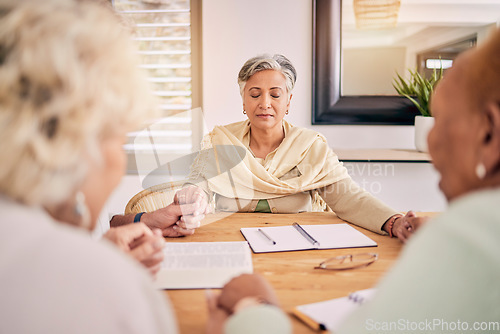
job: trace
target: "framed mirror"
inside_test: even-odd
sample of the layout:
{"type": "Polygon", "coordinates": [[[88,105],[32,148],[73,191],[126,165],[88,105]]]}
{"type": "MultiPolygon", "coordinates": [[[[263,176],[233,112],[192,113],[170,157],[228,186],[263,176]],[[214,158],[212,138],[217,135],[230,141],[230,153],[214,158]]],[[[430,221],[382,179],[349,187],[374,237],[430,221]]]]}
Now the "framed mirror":
{"type": "Polygon", "coordinates": [[[429,73],[426,60],[439,58],[445,54],[451,62],[456,55],[487,36],[488,32],[496,26],[496,22],[500,20],[500,3],[496,0],[487,0],[480,5],[471,0],[460,0],[458,4],[439,0],[433,1],[432,5],[415,0],[402,0],[397,27],[389,29],[356,29],[353,0],[313,0],[313,73],[312,124],[389,125],[413,125],[418,111],[408,99],[398,96],[391,83],[397,72],[404,76],[408,69],[418,69],[422,73],[429,73]],[[373,80],[369,74],[373,74],[377,80],[373,80]],[[385,77],[385,81],[381,81],[379,77],[385,77]],[[447,11],[451,15],[442,15],[447,11]]]}

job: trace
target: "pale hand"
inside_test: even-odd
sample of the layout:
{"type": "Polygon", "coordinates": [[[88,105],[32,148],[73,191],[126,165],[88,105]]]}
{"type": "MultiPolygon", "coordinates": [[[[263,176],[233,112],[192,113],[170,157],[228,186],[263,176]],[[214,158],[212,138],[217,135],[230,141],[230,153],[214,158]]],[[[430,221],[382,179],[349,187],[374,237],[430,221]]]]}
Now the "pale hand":
{"type": "Polygon", "coordinates": [[[104,237],[115,244],[120,249],[131,256],[145,266],[154,277],[159,269],[164,257],[163,251],[164,241],[160,230],[156,229],[152,231],[144,223],[135,223],[112,228],[105,233],[104,237]]]}

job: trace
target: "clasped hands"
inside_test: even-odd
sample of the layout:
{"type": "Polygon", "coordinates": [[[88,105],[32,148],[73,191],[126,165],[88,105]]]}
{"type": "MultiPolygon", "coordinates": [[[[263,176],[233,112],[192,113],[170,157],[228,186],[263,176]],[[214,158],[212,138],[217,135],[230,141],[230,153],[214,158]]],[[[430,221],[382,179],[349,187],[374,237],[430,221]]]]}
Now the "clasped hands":
{"type": "Polygon", "coordinates": [[[171,204],[166,207],[149,213],[145,213],[141,218],[141,222],[143,222],[152,229],[157,228],[161,230],[164,237],[179,237],[193,234],[196,228],[200,227],[200,223],[206,214],[210,213],[210,208],[207,194],[200,188],[193,185],[189,185],[177,191],[171,204]]]}
{"type": "MultiPolygon", "coordinates": [[[[396,218],[392,227],[392,234],[400,240],[405,243],[412,234],[423,225],[428,221],[428,217],[417,217],[415,213],[410,210],[403,216],[396,218]]],[[[383,228],[388,232],[386,228],[386,223],[383,228]]]]}
{"type": "MultiPolygon", "coordinates": [[[[191,185],[178,191],[175,196],[173,203],[164,208],[159,209],[153,212],[145,213],[141,216],[141,223],[130,224],[130,223],[112,228],[105,233],[104,237],[118,246],[121,250],[130,255],[146,267],[154,277],[159,270],[164,257],[163,248],[165,242],[164,237],[179,237],[193,234],[196,228],[200,227],[200,222],[210,210],[206,193],[201,188],[191,185]]],[[[115,219],[127,219],[122,216],[115,219]]],[[[129,215],[131,220],[133,215],[129,215]]]]}
{"type": "Polygon", "coordinates": [[[257,274],[243,274],[234,278],[224,286],[220,293],[215,293],[210,290],[207,291],[207,301],[209,314],[206,332],[210,334],[222,334],[224,331],[224,326],[229,316],[238,312],[246,308],[262,302],[279,307],[278,299],[271,285],[261,276],[257,274]]]}

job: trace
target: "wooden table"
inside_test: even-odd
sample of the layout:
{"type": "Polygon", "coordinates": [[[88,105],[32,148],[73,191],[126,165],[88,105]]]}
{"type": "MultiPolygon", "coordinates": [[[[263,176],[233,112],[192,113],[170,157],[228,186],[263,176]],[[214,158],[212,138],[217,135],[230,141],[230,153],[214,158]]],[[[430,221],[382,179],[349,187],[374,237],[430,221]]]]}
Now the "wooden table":
{"type": "MultiPolygon", "coordinates": [[[[276,291],[283,308],[287,313],[297,305],[316,302],[345,296],[354,291],[373,287],[384,273],[389,269],[398,256],[402,246],[399,240],[379,235],[353,225],[357,229],[378,243],[378,247],[353,249],[323,250],[315,250],[257,254],[252,254],[254,271],[261,274],[269,281],[276,291]],[[329,257],[347,254],[366,252],[378,252],[379,260],[367,267],[343,271],[332,271],[313,269],[313,267],[329,257]]],[[[241,213],[229,214],[219,213],[208,215],[194,235],[188,237],[168,240],[176,242],[217,241],[245,241],[239,230],[243,227],[255,227],[289,225],[296,221],[302,224],[327,224],[343,222],[333,213],[268,214],[252,213],[241,213]]],[[[207,316],[207,311],[204,290],[172,290],[166,291],[172,303],[176,313],[181,334],[204,333],[207,316]]],[[[294,329],[294,333],[313,333],[314,331],[292,316],[290,316],[294,329]]]]}

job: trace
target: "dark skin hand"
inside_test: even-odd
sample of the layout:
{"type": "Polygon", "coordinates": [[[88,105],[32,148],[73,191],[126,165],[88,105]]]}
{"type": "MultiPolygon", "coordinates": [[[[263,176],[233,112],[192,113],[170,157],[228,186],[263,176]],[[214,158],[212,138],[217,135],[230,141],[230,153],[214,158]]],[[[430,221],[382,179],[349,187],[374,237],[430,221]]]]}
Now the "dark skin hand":
{"type": "Polygon", "coordinates": [[[193,213],[196,209],[196,204],[179,205],[174,202],[168,206],[150,213],[146,213],[141,217],[141,221],[151,228],[157,228],[163,231],[163,237],[178,237],[187,235],[191,235],[195,232],[195,228],[200,227],[200,222],[204,217],[204,215],[200,215],[194,216],[193,213]]]}
{"type": "Polygon", "coordinates": [[[238,302],[246,297],[256,297],[266,301],[274,305],[279,306],[278,299],[271,285],[261,276],[257,274],[243,274],[235,278],[225,285],[219,295],[212,293],[212,291],[207,291],[207,303],[209,314],[209,318],[206,329],[206,333],[215,334],[222,334],[224,331],[224,325],[230,315],[234,313],[234,309],[238,302]]]}
{"type": "MultiPolygon", "coordinates": [[[[189,235],[192,235],[200,225],[200,222],[205,216],[206,209],[202,213],[200,210],[200,205],[198,202],[187,204],[178,203],[177,198],[174,198],[174,202],[166,207],[157,210],[152,212],[144,213],[141,217],[140,222],[143,223],[152,229],[156,228],[161,230],[164,237],[177,237],[189,235]]],[[[110,222],[111,227],[115,227],[132,224],[135,216],[135,214],[130,214],[126,215],[115,215],[110,222]]]]}
{"type": "Polygon", "coordinates": [[[257,274],[243,274],[233,279],[223,287],[220,297],[219,296],[217,305],[231,314],[237,302],[243,298],[248,297],[259,297],[274,305],[279,306],[279,301],[271,285],[261,276],[257,274]]]}
{"type": "MultiPolygon", "coordinates": [[[[428,217],[417,217],[413,211],[408,211],[406,215],[401,217],[398,217],[394,223],[392,230],[392,234],[404,243],[406,243],[409,238],[422,226],[428,221],[428,217]]],[[[389,234],[388,228],[389,228],[387,222],[382,228],[389,234]]]]}

